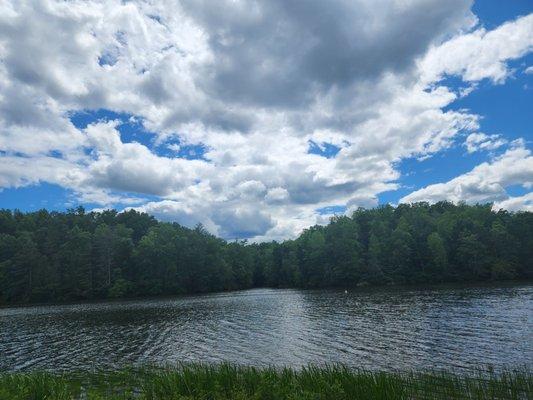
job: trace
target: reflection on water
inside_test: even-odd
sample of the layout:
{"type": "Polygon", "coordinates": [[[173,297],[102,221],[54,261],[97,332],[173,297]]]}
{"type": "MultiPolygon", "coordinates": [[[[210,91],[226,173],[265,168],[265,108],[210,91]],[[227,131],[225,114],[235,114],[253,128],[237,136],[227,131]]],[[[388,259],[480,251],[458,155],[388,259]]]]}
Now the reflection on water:
{"type": "Polygon", "coordinates": [[[357,291],[346,294],[342,291],[255,290],[169,299],[129,301],[74,305],[0,309],[0,370],[39,369],[71,369],[111,367],[134,363],[174,363],[179,361],[230,362],[258,365],[289,365],[298,366],[310,363],[341,362],[352,366],[376,369],[467,368],[491,365],[497,368],[506,366],[533,365],[532,321],[533,299],[533,286],[492,288],[456,288],[425,290],[401,289],[357,291]]]}

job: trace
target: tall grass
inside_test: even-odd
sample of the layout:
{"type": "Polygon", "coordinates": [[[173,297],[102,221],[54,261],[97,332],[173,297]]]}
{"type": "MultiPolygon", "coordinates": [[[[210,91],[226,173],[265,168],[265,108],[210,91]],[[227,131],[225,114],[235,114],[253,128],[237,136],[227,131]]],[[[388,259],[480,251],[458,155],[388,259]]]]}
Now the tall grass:
{"type": "Polygon", "coordinates": [[[174,367],[161,368],[155,367],[104,372],[85,372],[58,374],[43,372],[17,373],[0,373],[0,399],[18,400],[63,399],[203,399],[207,400],[230,399],[263,399],[267,400],[286,399],[340,400],[349,399],[533,399],[533,377],[528,368],[497,373],[478,372],[465,375],[443,372],[424,372],[398,373],[355,370],[342,366],[311,366],[300,369],[285,369],[245,367],[228,364],[184,364],[174,367]]]}

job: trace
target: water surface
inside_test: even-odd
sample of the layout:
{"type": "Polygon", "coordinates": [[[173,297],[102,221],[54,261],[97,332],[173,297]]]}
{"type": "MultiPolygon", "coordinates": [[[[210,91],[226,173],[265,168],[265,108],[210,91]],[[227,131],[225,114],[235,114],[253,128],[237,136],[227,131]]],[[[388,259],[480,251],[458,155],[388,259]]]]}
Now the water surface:
{"type": "Polygon", "coordinates": [[[118,367],[123,365],[153,363],[163,364],[184,361],[218,362],[227,361],[243,364],[300,366],[310,363],[340,362],[351,366],[378,369],[473,368],[492,366],[498,368],[525,365],[533,367],[533,286],[507,287],[445,288],[420,290],[410,289],[379,289],[364,291],[311,291],[263,289],[166,299],[0,309],[0,370],[54,369],[59,370],[118,367]]]}

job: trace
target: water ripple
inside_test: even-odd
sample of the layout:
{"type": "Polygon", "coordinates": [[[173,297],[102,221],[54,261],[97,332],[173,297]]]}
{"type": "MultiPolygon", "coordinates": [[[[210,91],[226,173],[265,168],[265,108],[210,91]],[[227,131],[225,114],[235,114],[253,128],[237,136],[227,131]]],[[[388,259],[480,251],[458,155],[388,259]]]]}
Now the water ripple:
{"type": "Polygon", "coordinates": [[[231,362],[259,365],[304,365],[310,363],[341,362],[352,366],[379,369],[451,368],[504,367],[533,364],[532,322],[533,286],[493,288],[456,288],[425,290],[406,289],[357,291],[347,294],[337,291],[255,290],[168,299],[0,309],[0,370],[68,369],[115,367],[132,363],[175,363],[180,361],[231,362]]]}

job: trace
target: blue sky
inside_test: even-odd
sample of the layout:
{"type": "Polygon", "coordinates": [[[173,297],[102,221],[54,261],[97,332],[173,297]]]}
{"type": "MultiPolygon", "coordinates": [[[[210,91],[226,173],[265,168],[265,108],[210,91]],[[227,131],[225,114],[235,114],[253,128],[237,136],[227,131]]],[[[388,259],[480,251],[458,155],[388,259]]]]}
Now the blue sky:
{"type": "MultiPolygon", "coordinates": [[[[481,82],[478,88],[467,96],[454,102],[448,109],[467,109],[481,116],[480,131],[489,134],[497,134],[509,141],[523,138],[529,142],[533,139],[533,133],[530,129],[533,125],[533,114],[531,110],[533,102],[533,74],[525,74],[520,72],[528,65],[533,65],[533,57],[529,55],[517,62],[511,63],[511,67],[517,71],[514,76],[503,84],[495,85],[489,82],[481,82]]],[[[436,182],[444,182],[469,171],[477,165],[489,159],[491,155],[483,152],[470,153],[458,142],[449,149],[433,157],[422,160],[411,158],[403,160],[398,168],[403,172],[400,181],[404,187],[395,191],[383,193],[380,197],[380,201],[384,203],[390,202],[395,203],[402,197],[412,191],[436,182]]],[[[462,86],[458,81],[450,87],[458,89],[462,86]]],[[[524,194],[527,189],[521,189],[519,194],[524,194]]],[[[492,7],[491,12],[498,8],[492,7]]]]}
{"type": "Polygon", "coordinates": [[[331,215],[388,203],[443,200],[492,203],[515,212],[533,208],[531,147],[533,119],[533,34],[530,27],[533,9],[531,1],[481,1],[455,0],[445,3],[410,5],[398,15],[361,0],[365,7],[348,7],[341,2],[309,3],[306,10],[296,5],[289,10],[276,2],[262,4],[255,15],[226,3],[214,14],[194,2],[174,8],[155,5],[152,10],[133,2],[129,8],[118,1],[93,11],[96,19],[87,18],[84,10],[7,2],[0,24],[15,26],[24,19],[30,23],[13,30],[0,57],[4,65],[0,121],[0,207],[31,212],[38,209],[63,210],[81,205],[90,209],[133,207],[188,226],[201,222],[214,233],[227,238],[278,239],[293,236],[307,226],[326,222],[331,215]],[[80,38],[71,48],[45,41],[60,34],[80,38]],[[79,27],[65,23],[78,12],[79,27]],[[34,48],[33,37],[44,37],[42,47],[34,48]],[[270,32],[274,18],[285,28],[270,32]],[[353,27],[379,18],[383,24],[353,27]],[[334,18],[342,29],[336,29],[327,18],[334,18]],[[144,27],[134,25],[142,19],[144,27]]]}

